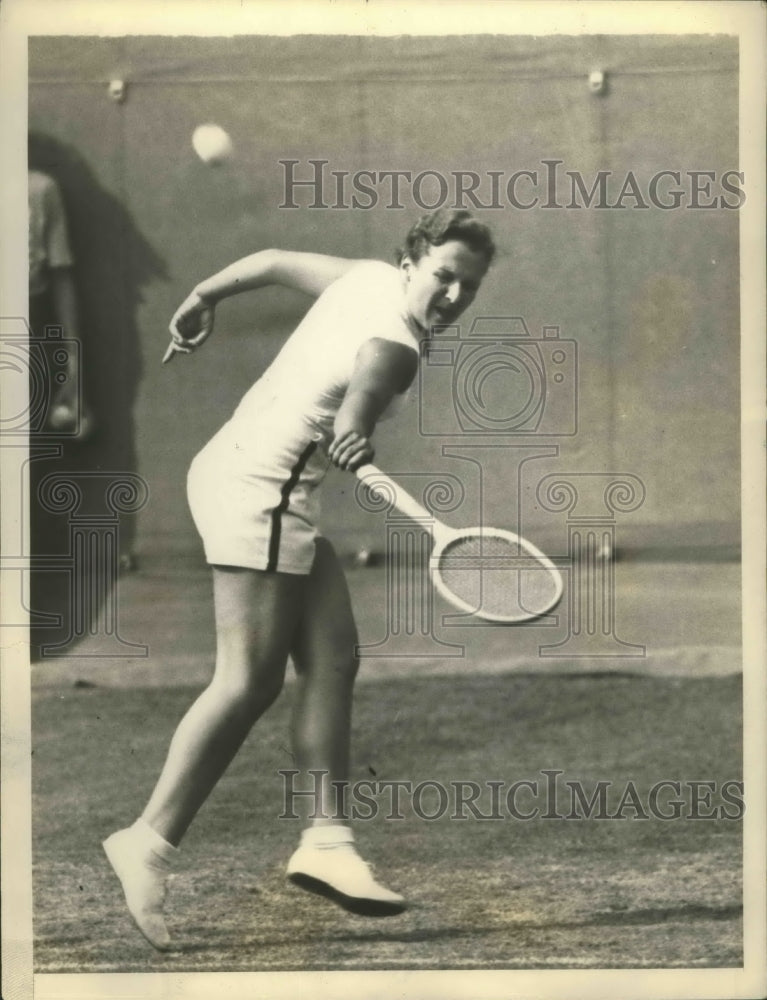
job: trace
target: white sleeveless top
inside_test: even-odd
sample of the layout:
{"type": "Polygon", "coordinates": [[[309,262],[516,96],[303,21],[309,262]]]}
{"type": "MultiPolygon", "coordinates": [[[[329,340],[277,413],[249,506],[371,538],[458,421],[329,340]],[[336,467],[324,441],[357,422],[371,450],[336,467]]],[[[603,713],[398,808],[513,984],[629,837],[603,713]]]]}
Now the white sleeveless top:
{"type": "MultiPolygon", "coordinates": [[[[322,293],[285,344],[272,364],[242,399],[230,422],[231,428],[252,432],[260,426],[291,425],[298,421],[307,421],[327,437],[332,435],[333,422],[347,390],[360,346],[373,337],[392,340],[419,352],[417,326],[407,319],[401,273],[396,267],[379,261],[364,261],[355,265],[322,293]]],[[[404,395],[393,400],[382,419],[392,415],[404,399],[404,395]]]]}

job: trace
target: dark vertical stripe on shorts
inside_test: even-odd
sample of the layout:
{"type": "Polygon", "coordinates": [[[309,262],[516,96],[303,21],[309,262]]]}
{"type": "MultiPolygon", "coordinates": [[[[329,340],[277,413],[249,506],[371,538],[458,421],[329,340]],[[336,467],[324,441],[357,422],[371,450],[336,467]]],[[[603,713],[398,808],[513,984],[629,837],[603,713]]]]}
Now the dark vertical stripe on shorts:
{"type": "Polygon", "coordinates": [[[281,500],[278,506],[273,509],[271,516],[271,529],[266,572],[275,572],[278,564],[282,522],[282,515],[288,507],[291,493],[295,487],[309,459],[317,447],[317,441],[311,441],[300,456],[292,470],[290,476],[281,489],[281,500]]]}

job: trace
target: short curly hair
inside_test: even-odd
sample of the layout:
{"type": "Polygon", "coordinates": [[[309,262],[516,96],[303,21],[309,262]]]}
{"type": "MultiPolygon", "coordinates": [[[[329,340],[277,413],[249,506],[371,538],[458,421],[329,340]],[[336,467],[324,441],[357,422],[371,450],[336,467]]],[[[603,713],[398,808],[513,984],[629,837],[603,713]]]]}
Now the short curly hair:
{"type": "Polygon", "coordinates": [[[496,255],[496,247],[490,229],[466,210],[440,209],[421,216],[413,225],[407,235],[404,246],[397,251],[397,262],[401,263],[403,258],[407,257],[415,263],[426,253],[431,246],[439,246],[451,240],[458,240],[484,256],[489,267],[496,255]]]}

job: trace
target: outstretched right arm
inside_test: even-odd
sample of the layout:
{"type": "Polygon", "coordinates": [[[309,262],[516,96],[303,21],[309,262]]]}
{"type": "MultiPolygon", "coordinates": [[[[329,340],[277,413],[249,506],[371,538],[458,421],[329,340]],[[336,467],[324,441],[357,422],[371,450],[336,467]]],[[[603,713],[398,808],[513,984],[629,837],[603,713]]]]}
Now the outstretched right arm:
{"type": "Polygon", "coordinates": [[[199,283],[177,310],[170,322],[170,331],[175,350],[188,354],[207,339],[213,329],[215,304],[223,299],[242,292],[276,284],[291,288],[317,297],[331,284],[356,264],[356,260],[309,253],[267,249],[242,258],[199,283]]]}

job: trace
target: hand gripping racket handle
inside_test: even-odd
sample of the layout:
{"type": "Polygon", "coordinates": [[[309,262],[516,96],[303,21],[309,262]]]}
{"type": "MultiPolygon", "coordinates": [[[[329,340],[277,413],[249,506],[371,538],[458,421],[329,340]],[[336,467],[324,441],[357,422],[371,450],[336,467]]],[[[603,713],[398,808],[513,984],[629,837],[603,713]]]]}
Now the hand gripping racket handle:
{"type": "Polygon", "coordinates": [[[415,521],[424,523],[423,527],[432,533],[435,541],[444,534],[452,535],[453,531],[436,519],[433,514],[415,500],[412,496],[385,473],[372,464],[368,463],[358,467],[355,471],[357,478],[366,485],[369,490],[384,501],[415,521]]]}

